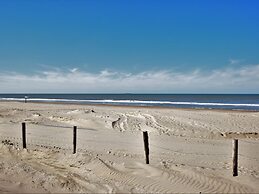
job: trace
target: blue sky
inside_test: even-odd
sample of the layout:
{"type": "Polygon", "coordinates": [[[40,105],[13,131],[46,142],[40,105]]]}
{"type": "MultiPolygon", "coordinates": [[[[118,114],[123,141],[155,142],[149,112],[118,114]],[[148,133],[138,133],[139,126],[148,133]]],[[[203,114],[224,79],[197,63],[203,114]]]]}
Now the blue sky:
{"type": "Polygon", "coordinates": [[[0,81],[0,92],[142,92],[158,92],[173,93],[177,92],[212,93],[258,93],[259,89],[258,74],[250,75],[258,70],[259,58],[259,1],[254,0],[188,0],[137,1],[131,0],[106,1],[74,0],[37,0],[0,0],[0,81]],[[78,77],[80,73],[82,80],[62,89],[57,83],[59,77],[68,79],[60,82],[61,86],[78,77]],[[102,81],[114,86],[103,88],[94,81],[84,80],[86,76],[101,80],[102,75],[106,78],[102,81]],[[146,91],[147,85],[136,84],[142,81],[150,75],[149,81],[145,84],[151,84],[160,80],[160,89],[150,87],[146,91]],[[190,79],[189,83],[183,84],[180,89],[167,83],[169,81],[183,83],[182,79],[175,80],[176,75],[186,79],[190,79]],[[94,84],[95,89],[81,88],[74,89],[78,84],[94,84]],[[220,80],[210,78],[221,71],[220,80]],[[215,83],[225,81],[233,85],[219,84],[216,88],[215,83]],[[135,86],[129,86],[129,78],[135,80],[135,86]],[[208,86],[203,88],[193,85],[194,82],[198,84],[203,84],[208,86]],[[33,84],[29,84],[32,78],[39,78],[38,82],[34,80],[33,84]],[[121,81],[126,85],[115,85],[116,81],[121,81]],[[203,77],[208,77],[202,82],[197,82],[203,77]],[[15,87],[16,82],[20,83],[19,88],[15,87]],[[237,82],[236,77],[242,77],[237,82]],[[159,73],[160,77],[154,78],[159,73]],[[56,76],[57,81],[51,76],[56,76]],[[168,80],[162,80],[168,76],[168,80]]]}

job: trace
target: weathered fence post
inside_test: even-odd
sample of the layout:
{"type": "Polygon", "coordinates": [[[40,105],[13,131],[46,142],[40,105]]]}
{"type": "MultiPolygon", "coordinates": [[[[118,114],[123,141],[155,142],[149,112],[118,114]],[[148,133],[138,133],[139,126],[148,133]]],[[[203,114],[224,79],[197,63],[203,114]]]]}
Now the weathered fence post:
{"type": "Polygon", "coordinates": [[[22,124],[22,139],[23,145],[23,149],[26,149],[26,125],[24,121],[22,124]]]}
{"type": "Polygon", "coordinates": [[[77,126],[74,126],[73,129],[73,154],[77,153],[76,152],[76,147],[77,133],[77,126]]]}
{"type": "Polygon", "coordinates": [[[232,152],[233,156],[233,176],[238,176],[238,139],[233,139],[233,154],[232,152]]]}
{"type": "Polygon", "coordinates": [[[149,164],[149,146],[148,137],[148,133],[149,132],[145,131],[143,133],[144,146],[145,150],[146,162],[146,164],[149,164]]]}

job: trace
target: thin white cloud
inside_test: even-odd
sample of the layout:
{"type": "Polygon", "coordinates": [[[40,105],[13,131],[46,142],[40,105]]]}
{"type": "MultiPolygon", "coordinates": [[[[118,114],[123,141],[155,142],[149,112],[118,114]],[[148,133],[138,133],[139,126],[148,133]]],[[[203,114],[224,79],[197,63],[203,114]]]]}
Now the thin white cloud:
{"type": "Polygon", "coordinates": [[[243,60],[238,59],[234,59],[230,58],[229,60],[229,64],[232,65],[238,64],[243,60]]]}
{"type": "Polygon", "coordinates": [[[77,69],[79,68],[74,68],[69,70],[73,73],[79,70],[77,69]]]}
{"type": "Polygon", "coordinates": [[[158,92],[167,93],[259,93],[259,65],[252,65],[233,69],[220,69],[209,72],[204,72],[199,70],[195,70],[187,73],[171,71],[150,71],[140,72],[135,74],[131,73],[126,73],[104,70],[98,73],[85,72],[75,68],[66,72],[57,70],[58,71],[46,71],[32,75],[28,75],[17,73],[0,73],[0,93],[10,93],[45,92],[58,93],[62,92],[89,93],[122,93],[126,92],[137,93],[154,93],[158,92]]]}

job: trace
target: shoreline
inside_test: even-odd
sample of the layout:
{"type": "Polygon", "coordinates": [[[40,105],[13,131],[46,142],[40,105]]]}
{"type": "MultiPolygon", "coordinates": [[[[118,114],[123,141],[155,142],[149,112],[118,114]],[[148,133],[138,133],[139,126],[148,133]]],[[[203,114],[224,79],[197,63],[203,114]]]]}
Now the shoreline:
{"type": "MultiPolygon", "coordinates": [[[[191,110],[198,111],[207,111],[226,112],[250,112],[252,113],[259,112],[259,110],[251,110],[233,109],[229,109],[211,108],[188,108],[182,107],[164,106],[154,105],[150,106],[130,105],[122,105],[104,104],[87,104],[76,102],[38,102],[34,101],[34,102],[27,101],[28,104],[54,104],[67,105],[71,105],[97,107],[109,107],[126,108],[130,108],[151,109],[155,109],[174,110],[180,110],[193,111],[191,110]]],[[[25,105],[25,102],[12,100],[1,100],[0,103],[2,102],[6,102],[10,103],[13,102],[20,103],[24,103],[25,105]]]]}

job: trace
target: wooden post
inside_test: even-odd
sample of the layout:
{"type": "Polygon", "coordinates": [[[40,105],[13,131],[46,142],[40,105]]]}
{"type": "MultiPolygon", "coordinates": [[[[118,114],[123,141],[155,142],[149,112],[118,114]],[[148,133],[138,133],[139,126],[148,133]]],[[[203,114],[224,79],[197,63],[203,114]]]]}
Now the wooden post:
{"type": "Polygon", "coordinates": [[[149,146],[148,137],[148,133],[149,132],[145,131],[143,133],[144,146],[145,150],[146,162],[146,164],[149,164],[149,146]]]}
{"type": "Polygon", "coordinates": [[[23,149],[26,149],[26,125],[23,121],[22,126],[22,137],[23,145],[23,149]]]}
{"type": "Polygon", "coordinates": [[[233,154],[232,152],[233,156],[233,176],[238,176],[238,139],[233,139],[233,154]]]}
{"type": "Polygon", "coordinates": [[[77,126],[74,126],[73,129],[73,154],[77,153],[76,152],[76,147],[77,133],[77,126]]]}

